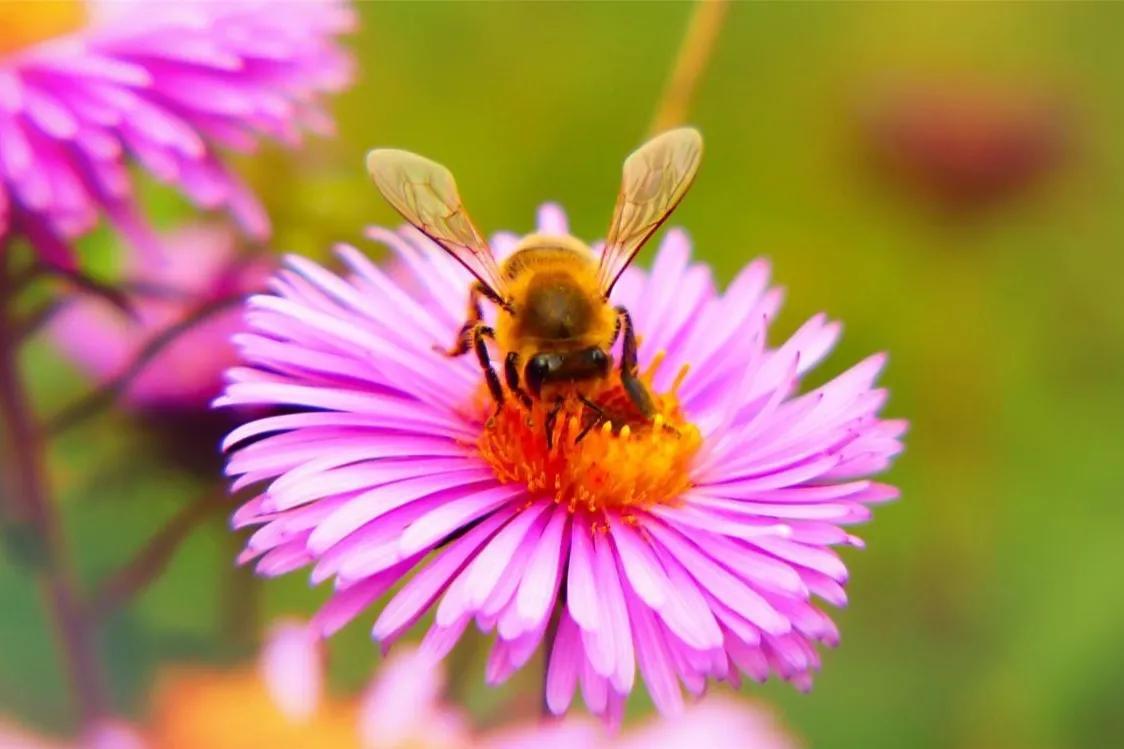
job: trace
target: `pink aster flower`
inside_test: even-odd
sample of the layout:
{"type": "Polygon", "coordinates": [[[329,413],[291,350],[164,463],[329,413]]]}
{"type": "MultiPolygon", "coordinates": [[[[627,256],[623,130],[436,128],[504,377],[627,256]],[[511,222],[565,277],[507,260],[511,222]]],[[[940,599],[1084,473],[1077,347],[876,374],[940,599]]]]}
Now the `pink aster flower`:
{"type": "MultiPolygon", "coordinates": [[[[220,405],[278,407],[292,412],[252,421],[228,435],[229,471],[237,488],[261,487],[234,515],[235,527],[258,526],[241,558],[271,576],[311,565],[312,581],[334,580],[335,593],[314,620],[324,634],[334,632],[396,587],[374,624],[373,637],[387,647],[431,609],[436,613],[421,648],[432,659],[448,653],[471,623],[496,636],[485,674],[490,684],[503,682],[543,644],[549,649],[545,700],[555,714],[566,711],[579,687],[589,710],[617,719],[639,673],[661,712],[679,713],[684,691],[701,695],[709,680],[765,679],[772,672],[806,689],[819,665],[816,644],[836,645],[839,633],[816,599],[843,606],[847,569],[832,546],[861,544],[845,527],[869,518],[869,505],[894,498],[896,489],[870,480],[900,451],[905,424],[877,417],[888,393],[873,384],[885,360],[875,355],[816,389],[800,393],[801,378],[832,348],[841,327],[818,314],[775,349],[765,339],[782,294],[768,285],[769,265],[754,260],[720,293],[707,266],[690,262],[690,242],[681,230],[668,231],[650,272],[626,270],[612,298],[630,309],[640,337],[640,370],[659,414],[653,424],[622,418],[578,437],[578,419],[559,419],[553,446],[547,446],[540,412],[527,413],[511,402],[495,417],[477,364],[469,358],[447,359],[433,348],[447,346],[461,325],[470,279],[445,253],[414,230],[371,229],[370,236],[396,255],[395,281],[351,246],[338,249],[348,270],[343,277],[295,256],[272,282],[273,294],[250,299],[247,332],[236,338],[246,366],[232,369],[220,405]]],[[[561,210],[548,206],[540,212],[539,232],[557,235],[568,231],[561,210]]],[[[509,253],[517,238],[500,234],[492,248],[509,253]]],[[[601,405],[623,398],[618,386],[603,395],[601,405]]]]}
{"type": "Polygon", "coordinates": [[[127,252],[122,273],[128,284],[144,290],[134,300],[132,318],[102,299],[91,296],[74,296],[52,321],[51,336],[61,351],[98,381],[109,381],[125,372],[151,339],[203,310],[215,310],[163,348],[131,379],[123,395],[126,406],[137,412],[205,412],[210,401],[221,392],[223,370],[237,362],[237,354],[229,339],[243,327],[241,312],[233,303],[222,309],[222,302],[263,289],[275,265],[270,256],[246,256],[232,232],[219,225],[195,224],[173,231],[162,239],[169,252],[163,257],[135,251],[127,252]]]}
{"type": "Polygon", "coordinates": [[[303,130],[325,131],[330,125],[319,104],[320,94],[339,89],[349,78],[349,61],[334,39],[351,26],[351,11],[341,2],[329,0],[320,3],[232,2],[127,3],[116,5],[98,21],[87,23],[81,10],[105,8],[107,4],[26,3],[6,12],[0,42],[0,233],[26,236],[44,260],[63,267],[74,264],[69,241],[89,231],[103,214],[137,246],[150,247],[156,243],[136,210],[128,164],[133,160],[161,181],[175,185],[202,208],[229,210],[253,237],[268,234],[268,220],[254,197],[224,165],[217,149],[250,150],[261,136],[295,144],[303,130]]]}
{"type": "MultiPolygon", "coordinates": [[[[765,707],[726,695],[714,695],[688,707],[682,715],[671,717],[655,716],[617,734],[587,719],[530,721],[487,732],[474,731],[464,715],[444,701],[442,693],[446,680],[444,670],[423,652],[407,646],[387,659],[366,689],[357,707],[357,736],[365,749],[530,749],[547,746],[556,749],[642,749],[649,746],[676,749],[705,746],[715,749],[794,749],[799,745],[765,707]]],[[[272,627],[260,660],[262,680],[282,718],[314,724],[325,710],[320,696],[323,686],[322,653],[315,637],[305,625],[297,622],[279,622],[272,627]]],[[[231,737],[197,735],[195,740],[226,747],[231,737]]],[[[207,722],[188,708],[180,719],[207,722]]]]}
{"type": "Polygon", "coordinates": [[[711,749],[795,749],[801,745],[778,722],[773,714],[761,705],[723,695],[714,695],[689,706],[678,716],[656,716],[619,733],[612,733],[586,720],[569,719],[503,730],[483,737],[474,746],[478,749],[536,749],[544,746],[559,749],[646,749],[651,746],[666,749],[695,749],[702,746],[711,749]]]}
{"type": "Polygon", "coordinates": [[[71,742],[60,741],[40,735],[8,721],[0,716],[0,746],[4,749],[145,749],[145,745],[140,737],[132,727],[120,722],[111,720],[103,721],[93,726],[78,740],[71,742]]]}
{"type": "Polygon", "coordinates": [[[120,381],[127,382],[118,399],[126,410],[136,417],[151,444],[163,451],[169,460],[208,479],[221,470],[219,443],[223,435],[248,414],[214,411],[208,404],[222,391],[224,370],[238,361],[231,337],[244,328],[239,298],[263,290],[276,264],[273,255],[246,253],[232,231],[220,225],[202,223],[183,227],[161,238],[168,252],[160,257],[133,249],[125,254],[123,274],[128,284],[141,290],[132,301],[132,317],[101,298],[90,295],[72,295],[50,323],[49,333],[56,347],[99,385],[120,381]],[[148,347],[162,342],[155,355],[147,355],[148,347]],[[169,343],[161,341],[174,331],[169,343]]]}

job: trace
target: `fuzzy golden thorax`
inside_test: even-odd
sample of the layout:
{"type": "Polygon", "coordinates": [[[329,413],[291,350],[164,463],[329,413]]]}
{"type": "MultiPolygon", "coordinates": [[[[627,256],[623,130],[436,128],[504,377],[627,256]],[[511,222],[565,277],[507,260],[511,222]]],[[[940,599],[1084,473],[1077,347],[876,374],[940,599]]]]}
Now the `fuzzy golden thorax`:
{"type": "Polygon", "coordinates": [[[516,352],[524,362],[539,353],[567,353],[595,347],[603,348],[607,354],[616,328],[616,313],[599,289],[596,258],[586,245],[573,237],[532,234],[524,238],[501,267],[512,311],[500,310],[495,326],[497,344],[505,352],[516,352]]]}

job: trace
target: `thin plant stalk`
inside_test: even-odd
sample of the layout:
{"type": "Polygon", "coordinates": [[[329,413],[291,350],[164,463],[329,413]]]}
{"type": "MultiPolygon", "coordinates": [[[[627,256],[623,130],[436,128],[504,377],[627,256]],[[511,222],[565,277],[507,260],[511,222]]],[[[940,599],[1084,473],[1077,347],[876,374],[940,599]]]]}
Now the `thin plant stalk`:
{"type": "Polygon", "coordinates": [[[60,649],[68,672],[74,705],[83,726],[87,727],[106,714],[107,706],[103,668],[96,650],[96,631],[85,610],[76,587],[71,560],[56,509],[50,497],[46,471],[46,439],[31,410],[28,393],[18,361],[19,332],[14,319],[12,300],[17,290],[7,275],[11,253],[0,247],[0,425],[3,437],[2,447],[4,498],[1,510],[8,538],[35,570],[49,614],[60,642],[60,649]]]}
{"type": "Polygon", "coordinates": [[[695,5],[669,77],[658,102],[649,129],[649,135],[654,135],[685,122],[699,84],[711,58],[728,10],[728,0],[700,0],[695,5]]]}

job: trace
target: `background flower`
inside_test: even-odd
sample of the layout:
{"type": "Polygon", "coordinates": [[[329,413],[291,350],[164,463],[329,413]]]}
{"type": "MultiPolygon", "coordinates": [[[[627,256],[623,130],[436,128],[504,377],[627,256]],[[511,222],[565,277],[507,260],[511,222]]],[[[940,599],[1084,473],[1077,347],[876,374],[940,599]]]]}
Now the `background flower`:
{"type": "Polygon", "coordinates": [[[1074,155],[1074,115],[1056,93],[974,78],[944,80],[911,80],[871,97],[860,119],[871,160],[883,176],[895,181],[944,212],[978,214],[1028,194],[1074,155]]]}
{"type": "Polygon", "coordinates": [[[474,730],[461,711],[445,702],[445,671],[422,651],[406,646],[385,659],[358,701],[325,695],[320,663],[325,656],[311,630],[299,621],[281,620],[270,628],[255,672],[246,668],[173,670],[162,676],[144,741],[149,749],[249,749],[268,745],[277,749],[344,749],[518,749],[538,747],[557,749],[686,749],[703,745],[715,749],[795,749],[798,745],[762,706],[718,694],[690,707],[678,719],[652,718],[617,733],[586,719],[510,722],[490,730],[474,730]]]}
{"type": "MultiPolygon", "coordinates": [[[[258,571],[273,576],[313,563],[313,582],[335,578],[336,593],[315,620],[325,633],[333,633],[417,567],[418,572],[392,597],[374,624],[373,636],[385,644],[395,641],[432,606],[437,614],[422,647],[435,657],[448,653],[471,622],[498,635],[485,671],[488,683],[499,684],[530,659],[558,615],[545,696],[552,711],[565,712],[579,683],[589,709],[618,720],[638,668],[658,709],[669,714],[682,710],[681,687],[701,695],[709,677],[738,683],[740,673],[761,681],[774,672],[806,689],[819,662],[814,643],[836,644],[838,631],[811,596],[842,606],[847,570],[830,546],[861,543],[841,527],[867,519],[867,505],[896,497],[896,489],[866,480],[900,451],[904,422],[877,419],[887,392],[872,387],[884,357],[872,357],[819,388],[797,396],[800,378],[831,349],[840,327],[816,315],[777,349],[766,348],[765,332],[780,303],[780,292],[767,286],[768,265],[751,263],[722,295],[715,291],[708,268],[689,263],[689,243],[681,230],[667,233],[650,275],[634,268],[623,277],[613,298],[630,309],[642,342],[640,368],[674,434],[637,424],[635,434],[598,429],[575,441],[578,423],[561,430],[562,452],[546,450],[541,428],[514,406],[485,428],[492,406],[479,398],[482,375],[471,357],[448,361],[432,350],[458,330],[469,283],[450,258],[416,231],[371,230],[414,275],[414,282],[397,285],[353,248],[340,249],[352,275],[344,281],[302,258],[292,258],[272,286],[277,295],[252,298],[247,317],[250,331],[237,339],[248,367],[233,369],[222,405],[282,406],[303,411],[254,421],[230,434],[228,446],[259,438],[235,450],[227,466],[237,486],[260,485],[263,491],[235,513],[236,526],[258,525],[241,560],[259,558],[258,571]]],[[[565,215],[549,205],[540,212],[539,232],[566,232],[565,215]]],[[[515,237],[501,234],[495,243],[501,253],[510,251],[515,237]]]]}
{"type": "Polygon", "coordinates": [[[795,749],[802,745],[782,728],[767,708],[755,702],[724,694],[710,696],[688,706],[682,714],[674,717],[654,716],[636,725],[626,727],[619,733],[607,731],[604,727],[585,720],[572,718],[506,729],[482,737],[476,746],[480,749],[533,749],[546,746],[567,749],[644,749],[652,747],[663,749],[694,749],[699,746],[714,749],[795,749]]]}
{"type": "Polygon", "coordinates": [[[106,721],[94,726],[76,741],[63,741],[39,735],[0,718],[0,746],[4,749],[146,749],[146,743],[133,727],[117,721],[106,721]]]}
{"type": "Polygon", "coordinates": [[[445,676],[432,662],[407,649],[388,657],[359,700],[326,694],[322,666],[325,655],[315,634],[305,623],[281,619],[270,627],[256,669],[178,668],[164,674],[156,691],[147,739],[151,749],[255,749],[266,745],[275,749],[345,749],[468,749],[470,730],[459,714],[440,700],[445,676]]]}
{"type": "Polygon", "coordinates": [[[320,661],[323,656],[313,635],[298,621],[279,621],[270,629],[256,669],[185,666],[167,669],[161,675],[151,697],[152,705],[145,732],[147,745],[152,749],[255,749],[262,746],[277,749],[308,749],[313,746],[328,749],[359,749],[358,714],[354,702],[324,697],[320,661]]]}
{"type": "Polygon", "coordinates": [[[98,298],[83,296],[72,297],[52,322],[51,337],[62,351],[97,380],[105,382],[123,373],[151,339],[203,310],[214,310],[154,356],[128,385],[123,394],[127,407],[140,411],[203,412],[221,388],[223,370],[238,360],[230,339],[242,326],[242,315],[236,303],[239,296],[263,289],[275,265],[271,256],[243,252],[235,235],[222,225],[198,223],[170,233],[162,239],[169,251],[163,258],[134,250],[126,254],[122,274],[127,286],[140,290],[133,303],[133,318],[98,298]]]}
{"type": "MultiPolygon", "coordinates": [[[[131,158],[159,180],[176,186],[202,208],[229,210],[252,237],[265,237],[270,223],[255,198],[222,162],[217,147],[248,152],[262,136],[295,145],[304,130],[327,132],[330,124],[320,104],[321,93],[339,90],[349,79],[350,62],[335,40],[351,27],[352,15],[344,2],[327,1],[295,3],[253,2],[123,3],[82,29],[41,40],[37,37],[81,22],[77,13],[37,26],[26,20],[19,25],[32,29],[36,42],[11,50],[23,37],[10,41],[0,66],[0,216],[6,215],[6,232],[26,236],[46,261],[69,268],[74,261],[69,241],[91,230],[103,213],[135,245],[154,251],[157,244],[136,206],[128,162],[131,158]]],[[[21,4],[15,17],[59,16],[52,3],[21,4]]]]}
{"type": "Polygon", "coordinates": [[[219,446],[222,436],[239,419],[250,415],[215,411],[208,404],[221,391],[223,371],[238,360],[231,338],[244,327],[239,305],[243,296],[263,289],[276,263],[272,254],[244,249],[235,234],[223,225],[196,223],[171,232],[161,239],[168,252],[161,257],[134,249],[126,251],[123,275],[126,286],[133,289],[130,315],[99,297],[79,294],[68,297],[50,324],[49,333],[56,346],[103,389],[121,381],[125,383],[116,399],[137,419],[146,440],[178,465],[210,481],[221,471],[219,446]]]}

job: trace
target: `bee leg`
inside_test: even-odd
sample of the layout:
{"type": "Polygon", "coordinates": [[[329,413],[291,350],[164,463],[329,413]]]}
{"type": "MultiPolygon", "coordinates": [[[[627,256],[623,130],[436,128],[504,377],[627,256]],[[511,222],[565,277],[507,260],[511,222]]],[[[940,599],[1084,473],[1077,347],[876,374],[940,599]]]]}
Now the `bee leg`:
{"type": "Polygon", "coordinates": [[[555,424],[559,413],[563,405],[563,400],[558,398],[554,403],[551,409],[547,414],[544,421],[545,434],[548,452],[553,448],[555,424]]]}
{"type": "Polygon", "coordinates": [[[619,305],[616,309],[617,315],[614,321],[614,327],[613,332],[606,350],[611,350],[615,344],[620,334],[622,326],[622,315],[628,315],[627,310],[619,305]]]}
{"type": "Polygon", "coordinates": [[[494,331],[489,327],[478,323],[471,331],[473,346],[479,363],[485,375],[487,385],[496,405],[496,414],[498,415],[504,403],[504,393],[498,376],[491,362],[485,339],[494,337],[494,331]]]}
{"type": "Polygon", "coordinates": [[[630,315],[624,307],[617,307],[618,321],[624,336],[620,369],[621,384],[632,403],[646,419],[650,420],[655,416],[656,410],[651,397],[643,383],[636,375],[637,365],[637,346],[635,334],[630,315]]]}
{"type": "Polygon", "coordinates": [[[520,383],[520,377],[519,370],[520,358],[518,352],[512,351],[507,354],[505,360],[505,379],[508,388],[528,411],[532,408],[532,401],[530,397],[522,387],[520,383]]]}
{"type": "Polygon", "coordinates": [[[481,284],[475,283],[470,290],[466,320],[458,333],[456,342],[452,347],[447,349],[436,344],[433,345],[434,350],[451,358],[458,357],[467,353],[474,344],[474,331],[478,326],[482,318],[482,312],[480,301],[483,291],[481,284]]]}
{"type": "Polygon", "coordinates": [[[594,412],[595,417],[591,422],[584,426],[575,439],[575,445],[580,443],[591,430],[608,420],[608,415],[600,406],[583,395],[579,395],[580,399],[585,406],[594,412]]]}

